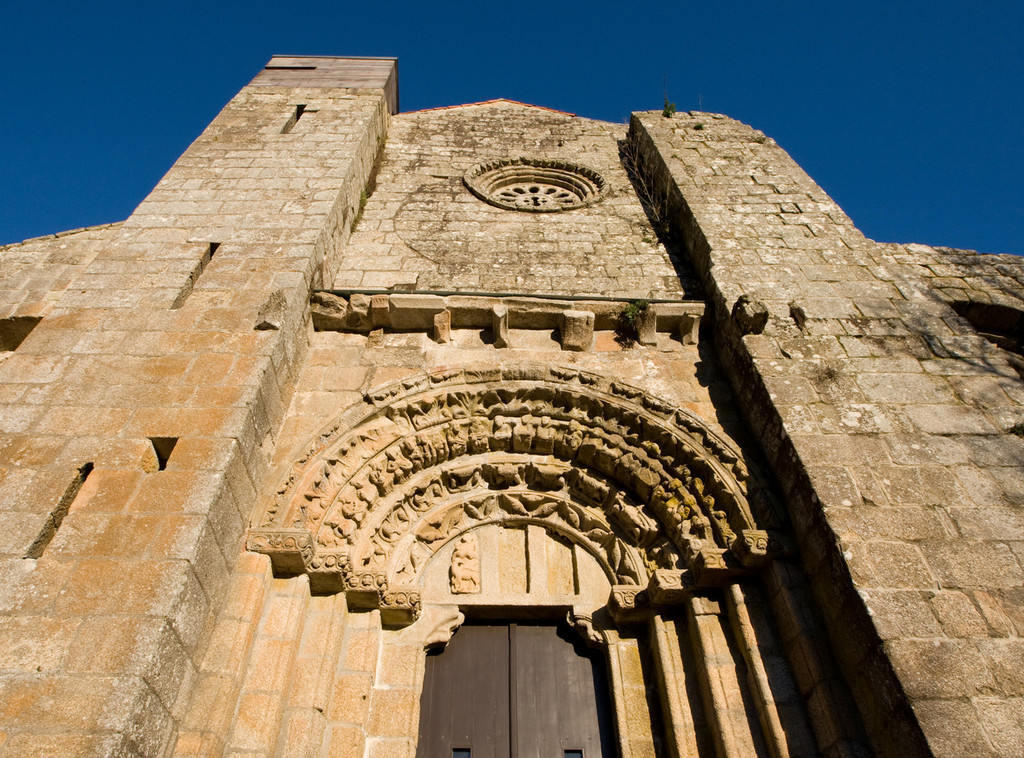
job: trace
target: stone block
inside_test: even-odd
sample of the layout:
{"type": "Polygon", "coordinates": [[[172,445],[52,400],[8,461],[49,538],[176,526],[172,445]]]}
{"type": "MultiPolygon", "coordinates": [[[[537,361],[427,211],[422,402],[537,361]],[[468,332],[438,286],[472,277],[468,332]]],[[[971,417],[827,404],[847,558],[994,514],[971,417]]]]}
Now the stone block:
{"type": "Polygon", "coordinates": [[[441,296],[420,294],[400,294],[396,293],[389,296],[389,327],[396,330],[417,330],[426,331],[432,328],[435,315],[444,311],[446,307],[445,299],[441,296]]]}
{"type": "Polygon", "coordinates": [[[562,313],[562,323],[560,331],[561,345],[564,350],[581,351],[588,351],[593,347],[595,317],[592,312],[572,310],[568,310],[562,313]]]}
{"type": "Polygon", "coordinates": [[[678,330],[680,340],[683,345],[694,345],[698,344],[698,337],[700,322],[701,318],[699,314],[684,314],[680,316],[678,330]]]}
{"type": "Polygon", "coordinates": [[[944,588],[969,588],[973,587],[1000,588],[1019,587],[1024,581],[1024,575],[1019,562],[1006,544],[998,542],[969,542],[945,540],[924,542],[921,546],[936,578],[944,588]]]}
{"type": "Polygon", "coordinates": [[[244,692],[241,696],[228,743],[228,748],[250,751],[264,751],[267,755],[271,754],[276,743],[283,711],[280,693],[254,692],[244,692]]]}
{"type": "Polygon", "coordinates": [[[361,726],[349,726],[332,724],[329,729],[327,738],[328,746],[327,758],[364,758],[365,732],[361,726]]]}
{"type": "Polygon", "coordinates": [[[937,618],[942,627],[945,636],[954,638],[981,637],[988,635],[988,627],[983,617],[969,597],[963,592],[950,590],[934,593],[930,602],[937,618]]]}
{"type": "Polygon", "coordinates": [[[452,315],[449,310],[444,310],[433,315],[433,329],[432,336],[435,342],[442,344],[447,344],[451,342],[451,327],[452,315]]]}
{"type": "Polygon", "coordinates": [[[100,740],[96,735],[71,732],[63,734],[43,734],[36,732],[23,732],[12,736],[5,741],[0,735],[0,757],[5,758],[53,758],[57,756],[64,758],[83,758],[97,754],[114,754],[118,747],[119,737],[112,735],[100,740]]]}
{"type": "Polygon", "coordinates": [[[889,639],[915,637],[921,638],[942,636],[942,630],[936,620],[926,599],[917,591],[877,591],[865,592],[865,602],[875,622],[875,627],[882,639],[889,639]]]}
{"type": "Polygon", "coordinates": [[[247,690],[283,693],[291,673],[294,643],[292,639],[269,639],[260,637],[254,642],[243,685],[247,690]]]}
{"type": "Polygon", "coordinates": [[[335,679],[329,707],[327,713],[329,721],[359,725],[363,725],[369,712],[371,691],[373,683],[373,676],[369,673],[354,673],[352,674],[339,674],[335,679]]]}
{"type": "Polygon", "coordinates": [[[234,716],[234,711],[223,707],[223,703],[236,703],[240,691],[239,683],[235,677],[217,674],[204,674],[199,677],[190,699],[189,708],[182,725],[184,729],[192,729],[200,732],[215,733],[220,741],[226,738],[234,716]]]}
{"type": "Polygon", "coordinates": [[[390,326],[390,299],[388,294],[375,294],[370,297],[369,310],[370,322],[373,329],[390,326]]]}
{"type": "Polygon", "coordinates": [[[214,735],[191,731],[179,731],[172,758],[221,758],[224,754],[224,747],[222,738],[214,735]]]}
{"type": "Polygon", "coordinates": [[[657,345],[657,326],[658,318],[656,305],[649,305],[645,308],[641,308],[636,315],[633,325],[637,341],[640,345],[649,346],[657,345]]]}
{"type": "Polygon", "coordinates": [[[519,329],[551,329],[558,328],[561,323],[561,315],[567,308],[565,303],[544,299],[505,297],[501,302],[509,311],[509,327],[519,329]]]}
{"type": "Polygon", "coordinates": [[[414,687],[418,685],[421,679],[421,672],[424,655],[422,645],[396,645],[388,645],[383,655],[380,673],[380,685],[392,687],[414,687]]]}
{"type": "Polygon", "coordinates": [[[292,712],[287,716],[282,751],[282,755],[289,756],[313,756],[319,754],[326,723],[323,714],[315,709],[309,709],[296,712],[292,712]]]}
{"type": "Polygon", "coordinates": [[[994,675],[1000,691],[1005,695],[1017,697],[1024,696],[1024,640],[1016,639],[996,639],[994,640],[982,640],[978,643],[980,651],[988,663],[988,668],[994,675]]]}
{"type": "MultiPolygon", "coordinates": [[[[973,702],[983,729],[998,756],[1019,756],[1021,745],[1024,745],[1024,698],[1012,698],[1001,700],[979,698],[973,702]]],[[[967,753],[961,752],[956,755],[964,755],[967,753]]]]}
{"type": "Polygon", "coordinates": [[[56,619],[45,616],[27,616],[15,617],[5,616],[0,618],[0,670],[11,672],[40,672],[58,669],[68,654],[80,623],[78,619],[56,619]]]}
{"type": "Polygon", "coordinates": [[[491,326],[492,338],[494,346],[498,348],[505,348],[510,347],[509,340],[509,312],[507,307],[502,305],[498,306],[493,306],[491,312],[491,326]]]}
{"type": "Polygon", "coordinates": [[[495,303],[492,297],[453,295],[446,298],[447,307],[452,312],[452,327],[457,329],[468,328],[488,328],[491,324],[491,313],[495,303]]]}
{"type": "Polygon", "coordinates": [[[343,666],[350,671],[358,671],[371,672],[375,670],[378,651],[378,636],[376,632],[352,631],[348,634],[343,655],[343,666]]]}
{"type": "Polygon", "coordinates": [[[1015,625],[1010,615],[1020,610],[1007,600],[1015,596],[1019,588],[1010,588],[1010,589],[994,592],[983,589],[975,589],[969,593],[980,610],[990,630],[989,636],[998,637],[1009,637],[1015,635],[1015,625]]]}
{"type": "Polygon", "coordinates": [[[366,295],[354,294],[347,301],[340,296],[325,292],[316,292],[311,298],[311,315],[315,329],[324,331],[343,330],[367,331],[372,327],[369,315],[369,299],[366,295]]]}
{"type": "Polygon", "coordinates": [[[902,684],[911,698],[941,699],[989,694],[996,688],[996,682],[989,671],[984,657],[971,641],[936,639],[913,639],[909,640],[893,640],[886,643],[886,649],[902,684]]]}
{"type": "Polygon", "coordinates": [[[375,736],[386,737],[407,737],[412,723],[417,717],[419,702],[416,690],[393,688],[389,689],[373,688],[371,695],[371,704],[368,731],[375,736]]]}
{"type": "Polygon", "coordinates": [[[930,589],[935,586],[935,579],[929,570],[929,566],[917,545],[898,542],[877,540],[867,544],[868,553],[879,588],[911,588],[930,589]]]}
{"type": "Polygon", "coordinates": [[[920,700],[915,703],[915,711],[929,739],[929,746],[937,758],[960,758],[964,756],[994,756],[976,712],[970,701],[964,700],[920,700]]]}

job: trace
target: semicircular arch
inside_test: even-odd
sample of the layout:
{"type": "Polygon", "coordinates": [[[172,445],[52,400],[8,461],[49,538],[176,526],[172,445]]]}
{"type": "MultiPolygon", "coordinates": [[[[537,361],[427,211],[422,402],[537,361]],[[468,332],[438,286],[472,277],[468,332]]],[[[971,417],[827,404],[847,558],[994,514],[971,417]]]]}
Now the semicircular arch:
{"type": "MultiPolygon", "coordinates": [[[[640,585],[660,569],[693,573],[696,584],[717,585],[766,561],[772,548],[765,524],[756,521],[748,500],[749,472],[738,449],[696,415],[665,402],[635,387],[572,368],[516,365],[434,371],[369,392],[359,404],[322,429],[282,476],[282,484],[259,512],[250,529],[249,548],[270,554],[279,570],[305,571],[324,588],[377,592],[383,598],[394,579],[394,546],[423,526],[422,514],[435,510],[466,515],[474,498],[506,503],[505,518],[520,504],[539,500],[603,524],[620,551],[639,556],[634,581],[640,585]]],[[[580,532],[571,538],[587,542],[580,532]]]]}

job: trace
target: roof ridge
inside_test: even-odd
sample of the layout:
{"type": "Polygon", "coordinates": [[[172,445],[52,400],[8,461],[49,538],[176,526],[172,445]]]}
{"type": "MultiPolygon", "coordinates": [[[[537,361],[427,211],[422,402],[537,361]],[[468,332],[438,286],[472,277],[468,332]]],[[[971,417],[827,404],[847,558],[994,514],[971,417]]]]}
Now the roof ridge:
{"type": "Polygon", "coordinates": [[[495,98],[489,100],[467,103],[443,106],[439,106],[403,112],[401,115],[453,109],[502,103],[507,103],[551,112],[569,116],[576,117],[577,114],[570,112],[539,105],[528,103],[507,98],[495,98]]]}

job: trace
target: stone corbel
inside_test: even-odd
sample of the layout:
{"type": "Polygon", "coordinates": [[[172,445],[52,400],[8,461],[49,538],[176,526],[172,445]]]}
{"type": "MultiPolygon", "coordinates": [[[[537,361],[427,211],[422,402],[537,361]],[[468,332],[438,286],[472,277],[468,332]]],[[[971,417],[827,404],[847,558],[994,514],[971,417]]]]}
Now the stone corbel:
{"type": "Polygon", "coordinates": [[[507,307],[503,305],[495,305],[491,311],[491,326],[493,343],[496,348],[505,348],[509,347],[509,312],[507,307]]]}
{"type": "Polygon", "coordinates": [[[433,610],[436,622],[432,630],[426,635],[423,645],[425,649],[443,648],[448,644],[456,631],[465,622],[465,615],[456,607],[435,607],[433,610]],[[440,619],[436,617],[440,614],[440,619]]]}
{"type": "Polygon", "coordinates": [[[573,608],[567,613],[566,620],[587,646],[594,649],[603,649],[609,644],[607,633],[609,617],[606,611],[602,609],[594,613],[588,612],[578,608],[573,608]]]}
{"type": "Polygon", "coordinates": [[[292,575],[305,572],[314,554],[313,538],[309,531],[304,529],[250,529],[247,540],[247,550],[267,555],[271,560],[274,572],[283,575],[292,575]]]}
{"type": "Polygon", "coordinates": [[[309,577],[311,590],[318,593],[330,593],[344,590],[346,585],[346,577],[352,574],[350,559],[347,551],[338,553],[313,553],[306,562],[306,572],[309,577]]]}
{"type": "Polygon", "coordinates": [[[568,310],[562,313],[562,323],[560,331],[561,345],[562,349],[574,351],[588,351],[592,348],[594,341],[595,314],[589,311],[575,310],[568,310]]]}

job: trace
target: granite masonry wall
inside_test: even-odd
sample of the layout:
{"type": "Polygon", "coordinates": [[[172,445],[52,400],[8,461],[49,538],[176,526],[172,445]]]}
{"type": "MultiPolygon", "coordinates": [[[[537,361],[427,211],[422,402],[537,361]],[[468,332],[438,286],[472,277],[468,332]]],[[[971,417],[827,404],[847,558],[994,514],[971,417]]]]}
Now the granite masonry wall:
{"type": "MultiPolygon", "coordinates": [[[[699,592],[668,613],[605,631],[622,756],[755,755],[1017,756],[1024,744],[1024,367],[1019,356],[1024,318],[1024,269],[1019,258],[869,241],[774,142],[756,130],[715,114],[636,113],[627,128],[506,101],[397,115],[397,65],[393,60],[277,58],[219,114],[128,220],[0,247],[0,756],[323,756],[413,758],[427,624],[458,626],[427,607],[422,621],[398,630],[382,614],[244,547],[306,450],[324,436],[325,425],[374,402],[380,388],[439,384],[474,369],[498,377],[565,375],[567,381],[612,383],[641,410],[681,413],[716,439],[759,502],[784,544],[755,579],[699,592]],[[596,171],[606,183],[600,201],[563,213],[519,213],[485,203],[463,186],[465,173],[485,162],[522,156],[596,171]],[[640,299],[653,303],[629,335],[617,316],[640,299]]],[[[552,565],[550,588],[565,582],[565,567],[552,565]]]]}
{"type": "Polygon", "coordinates": [[[647,113],[634,115],[630,130],[677,244],[685,247],[714,307],[716,341],[747,416],[778,476],[801,541],[801,554],[876,751],[886,755],[1014,755],[1024,744],[1024,652],[1022,506],[1024,502],[1024,439],[1011,431],[1024,417],[1024,386],[1009,354],[978,334],[948,302],[999,303],[1005,318],[991,330],[1020,334],[1022,260],[912,246],[878,245],[860,234],[845,215],[772,140],[756,130],[716,114],[681,114],[671,119],[647,113]]]}
{"type": "Polygon", "coordinates": [[[330,280],[389,119],[382,88],[251,86],[232,100],[125,222],[4,247],[1,252],[4,353],[0,359],[0,507],[4,533],[0,541],[0,755],[164,755],[172,747],[210,637],[212,612],[224,605],[248,514],[267,471],[267,460],[303,356],[310,289],[330,280]]]}

